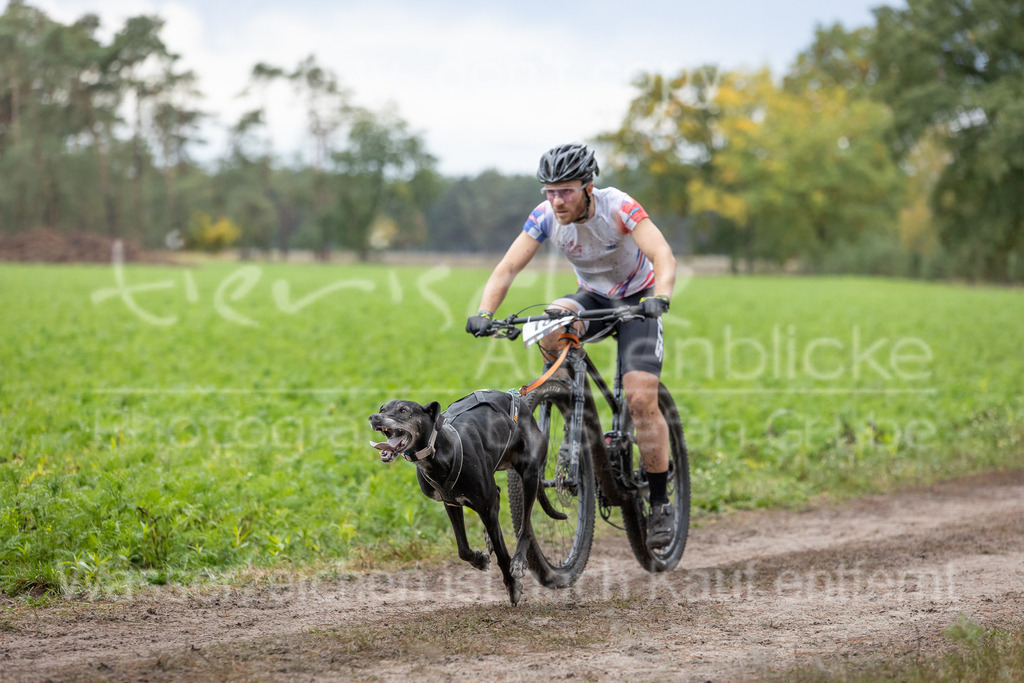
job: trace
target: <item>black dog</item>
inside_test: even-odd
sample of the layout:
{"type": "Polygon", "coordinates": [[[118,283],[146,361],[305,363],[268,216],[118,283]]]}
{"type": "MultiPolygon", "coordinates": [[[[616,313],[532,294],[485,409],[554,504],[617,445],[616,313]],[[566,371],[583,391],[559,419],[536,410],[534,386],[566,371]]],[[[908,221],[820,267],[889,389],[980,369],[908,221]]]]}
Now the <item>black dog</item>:
{"type": "Polygon", "coordinates": [[[518,604],[522,591],[521,579],[527,567],[526,552],[533,538],[530,516],[544,465],[545,443],[532,415],[528,410],[519,411],[519,395],[512,392],[478,391],[454,403],[442,414],[438,402],[432,402],[425,406],[412,401],[392,400],[369,418],[372,429],[383,433],[388,441],[370,444],[380,450],[382,462],[391,462],[400,454],[416,464],[418,481],[423,494],[444,503],[457,541],[459,557],[481,570],[489,568],[490,554],[472,550],[467,540],[462,507],[468,507],[478,514],[486,530],[489,550],[495,552],[512,605],[518,604]],[[494,472],[512,468],[523,479],[523,520],[513,556],[509,556],[499,524],[500,491],[494,479],[494,472]]]}

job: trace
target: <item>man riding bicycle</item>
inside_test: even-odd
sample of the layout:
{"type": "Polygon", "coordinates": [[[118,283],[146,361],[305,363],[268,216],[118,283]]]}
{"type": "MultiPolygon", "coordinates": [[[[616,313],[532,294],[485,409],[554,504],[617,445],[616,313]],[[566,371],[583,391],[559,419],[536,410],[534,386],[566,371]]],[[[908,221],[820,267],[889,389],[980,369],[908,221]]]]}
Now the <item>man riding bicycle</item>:
{"type": "MultiPolygon", "coordinates": [[[[485,286],[478,313],[467,320],[466,331],[480,337],[488,333],[494,312],[505,298],[515,277],[531,261],[543,241],[550,238],[573,266],[580,289],[553,302],[550,309],[588,310],[638,304],[646,318],[622,324],[618,331],[619,354],[623,367],[623,389],[636,430],[636,439],[649,480],[651,513],[647,531],[647,546],[654,551],[671,543],[676,515],[666,493],[670,451],[668,426],[658,407],[658,390],[664,350],[662,316],[668,309],[674,286],[676,263],[669,244],[641,206],[627,194],[615,188],[594,188],[593,178],[600,173],[594,154],[585,145],[572,143],[554,147],[542,156],[537,173],[546,199],[532,211],[522,230],[493,271],[485,286]]],[[[552,362],[557,352],[557,334],[552,334],[539,343],[546,362],[552,362]]],[[[595,326],[581,328],[581,334],[593,335],[602,331],[595,326]]]]}

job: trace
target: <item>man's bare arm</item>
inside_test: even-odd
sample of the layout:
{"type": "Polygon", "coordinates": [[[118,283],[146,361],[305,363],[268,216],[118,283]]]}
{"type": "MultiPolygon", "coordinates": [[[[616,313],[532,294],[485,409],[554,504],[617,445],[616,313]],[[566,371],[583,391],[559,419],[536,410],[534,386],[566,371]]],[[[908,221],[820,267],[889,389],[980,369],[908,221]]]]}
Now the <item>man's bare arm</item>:
{"type": "Polygon", "coordinates": [[[642,252],[652,261],[655,277],[655,296],[663,295],[671,297],[674,288],[676,265],[676,261],[671,248],[661,231],[656,226],[650,218],[644,218],[637,225],[632,232],[633,239],[642,252]]]}
{"type": "Polygon", "coordinates": [[[479,309],[492,312],[496,311],[505,298],[514,279],[532,259],[540,247],[540,242],[523,232],[516,238],[494,270],[485,285],[479,309]]]}

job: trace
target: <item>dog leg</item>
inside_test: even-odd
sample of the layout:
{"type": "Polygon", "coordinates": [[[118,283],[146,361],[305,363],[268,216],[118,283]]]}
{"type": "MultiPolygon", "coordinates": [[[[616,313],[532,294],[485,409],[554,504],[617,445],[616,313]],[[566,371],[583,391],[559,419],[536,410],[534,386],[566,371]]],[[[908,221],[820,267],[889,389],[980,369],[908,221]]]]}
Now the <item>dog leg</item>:
{"type": "Polygon", "coordinates": [[[490,559],[489,555],[471,549],[466,534],[463,510],[462,506],[454,506],[445,504],[445,508],[455,535],[460,559],[468,562],[474,567],[485,572],[489,567],[490,559]]]}
{"type": "MultiPolygon", "coordinates": [[[[484,538],[488,555],[494,554],[494,546],[492,542],[490,535],[485,528],[484,533],[484,538]]],[[[496,493],[496,497],[500,499],[501,492],[501,488],[497,486],[496,493]]]]}
{"type": "Polygon", "coordinates": [[[511,559],[506,548],[499,522],[499,499],[495,498],[493,504],[488,508],[479,512],[480,517],[490,538],[498,564],[503,576],[503,580],[509,594],[510,601],[513,606],[517,605],[521,598],[522,592],[522,583],[520,579],[525,572],[525,563],[520,569],[518,576],[512,572],[511,559]]]}

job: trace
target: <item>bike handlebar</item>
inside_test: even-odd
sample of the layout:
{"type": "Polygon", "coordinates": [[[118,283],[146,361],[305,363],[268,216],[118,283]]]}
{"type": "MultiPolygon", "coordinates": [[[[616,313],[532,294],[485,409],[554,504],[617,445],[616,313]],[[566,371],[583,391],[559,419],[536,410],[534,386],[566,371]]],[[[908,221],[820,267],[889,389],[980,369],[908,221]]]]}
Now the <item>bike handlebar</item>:
{"type": "Polygon", "coordinates": [[[496,319],[492,321],[490,331],[493,334],[503,330],[516,330],[515,334],[506,335],[513,340],[520,331],[517,326],[528,323],[555,320],[568,317],[574,321],[579,320],[596,321],[614,321],[618,323],[644,318],[639,306],[631,306],[625,305],[620,307],[588,310],[580,312],[568,310],[556,311],[546,311],[541,314],[522,317],[515,314],[503,319],[496,319]]]}

